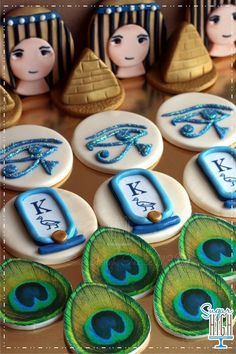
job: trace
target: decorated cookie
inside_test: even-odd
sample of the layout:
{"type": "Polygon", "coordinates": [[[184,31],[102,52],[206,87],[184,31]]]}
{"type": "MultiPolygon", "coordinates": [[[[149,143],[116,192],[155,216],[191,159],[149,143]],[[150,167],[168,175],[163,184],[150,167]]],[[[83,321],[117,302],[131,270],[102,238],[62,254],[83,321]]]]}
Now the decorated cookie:
{"type": "Polygon", "coordinates": [[[59,14],[46,8],[38,7],[21,7],[11,11],[2,19],[1,26],[4,33],[5,55],[6,64],[0,75],[18,94],[28,96],[40,94],[47,92],[53,85],[67,73],[71,66],[74,54],[74,48],[72,36],[62,20],[59,14]]]}
{"type": "Polygon", "coordinates": [[[205,42],[208,48],[210,55],[214,57],[223,57],[235,54],[236,50],[235,42],[236,40],[236,0],[219,0],[216,2],[201,0],[192,0],[191,5],[188,9],[188,16],[190,20],[196,27],[202,38],[205,42]]]}
{"type": "Polygon", "coordinates": [[[173,144],[186,149],[196,151],[200,151],[214,146],[227,145],[233,144],[236,140],[236,107],[234,104],[227,100],[217,96],[203,93],[188,93],[175,96],[163,103],[157,113],[157,124],[164,138],[173,144]]]}
{"type": "Polygon", "coordinates": [[[130,169],[118,174],[111,179],[103,183],[96,192],[94,200],[94,209],[100,225],[120,228],[133,233],[139,236],[149,243],[159,242],[170,238],[178,233],[187,219],[191,216],[191,205],[187,194],[182,185],[171,177],[161,173],[148,171],[143,169],[130,169]]]}
{"type": "Polygon", "coordinates": [[[82,270],[84,281],[88,282],[103,283],[123,292],[130,296],[137,299],[146,295],[152,291],[155,284],[162,269],[161,261],[157,252],[150,245],[140,238],[124,230],[105,227],[97,229],[88,242],[83,255],[82,270]]]}
{"type": "Polygon", "coordinates": [[[0,320],[7,326],[15,329],[26,330],[33,330],[50,325],[62,316],[66,304],[71,292],[71,286],[67,280],[57,271],[41,264],[25,260],[17,259],[7,259],[0,267],[0,284],[2,291],[0,293],[0,320]]]}
{"type": "Polygon", "coordinates": [[[211,148],[192,158],[185,167],[183,181],[184,179],[184,184],[193,202],[201,208],[215,215],[232,218],[236,218],[236,150],[233,148],[220,146],[220,147],[211,148]]]}
{"type": "Polygon", "coordinates": [[[203,265],[222,276],[225,280],[230,282],[235,280],[236,276],[236,226],[233,225],[224,220],[206,215],[202,214],[194,214],[185,224],[181,232],[181,235],[179,241],[180,258],[190,259],[203,265]]]}
{"type": "Polygon", "coordinates": [[[0,151],[0,182],[7,188],[15,190],[24,190],[39,187],[57,186],[62,184],[68,178],[72,168],[73,162],[73,154],[70,146],[64,137],[55,131],[42,126],[30,125],[19,125],[21,126],[12,127],[0,133],[0,141],[3,143],[0,151]]]}
{"type": "Polygon", "coordinates": [[[97,228],[97,222],[94,212],[85,200],[71,192],[60,189],[42,188],[27,191],[10,200],[0,212],[1,218],[7,226],[0,234],[1,239],[3,240],[7,250],[14,256],[30,259],[45,264],[59,264],[73,259],[80,255],[85,245],[86,241],[97,228]]]}
{"type": "Polygon", "coordinates": [[[165,36],[165,28],[162,14],[160,10],[160,6],[154,1],[146,0],[141,1],[137,0],[103,0],[96,9],[95,15],[92,19],[89,30],[89,46],[108,66],[119,78],[126,78],[137,77],[145,74],[148,68],[159,59],[165,36]]]}
{"type": "Polygon", "coordinates": [[[149,318],[144,310],[135,300],[123,293],[105,285],[93,283],[82,283],[73,292],[67,304],[64,317],[64,327],[65,337],[68,344],[74,353],[120,353],[124,354],[133,353],[140,353],[147,347],[150,337],[150,333],[151,327],[149,318]]]}
{"type": "Polygon", "coordinates": [[[124,90],[121,85],[107,65],[100,60],[90,49],[85,49],[82,53],[77,64],[71,73],[63,89],[59,84],[52,93],[52,97],[55,104],[61,109],[68,114],[84,117],[101,111],[105,111],[118,108],[123,102],[125,95],[124,90]]]}
{"type": "Polygon", "coordinates": [[[202,40],[196,29],[193,25],[186,22],[183,22],[173,34],[172,34],[166,47],[166,52],[164,53],[159,67],[154,66],[149,72],[147,76],[148,80],[153,86],[162,91],[174,94],[188,92],[197,92],[205,90],[216,82],[217,76],[216,70],[207,50],[204,45],[202,40]]]}
{"type": "Polygon", "coordinates": [[[13,125],[20,119],[22,111],[22,104],[20,99],[18,95],[6,89],[2,86],[0,84],[0,130],[7,128],[13,125]]]}
{"type": "Polygon", "coordinates": [[[149,168],[155,165],[161,157],[163,150],[163,143],[161,135],[159,131],[153,123],[144,117],[140,115],[128,112],[120,111],[110,111],[96,114],[88,118],[78,125],[74,133],[72,141],[72,147],[75,154],[84,164],[96,170],[103,171],[109,173],[115,173],[119,171],[134,167],[149,168]]]}
{"type": "Polygon", "coordinates": [[[154,294],[154,312],[157,320],[161,327],[169,333],[178,337],[182,337],[188,339],[195,339],[209,335],[209,317],[205,316],[208,310],[217,308],[230,309],[232,314],[236,309],[236,298],[229,284],[226,283],[223,278],[209,269],[189,260],[176,259],[171,261],[161,274],[157,283],[154,294]]]}

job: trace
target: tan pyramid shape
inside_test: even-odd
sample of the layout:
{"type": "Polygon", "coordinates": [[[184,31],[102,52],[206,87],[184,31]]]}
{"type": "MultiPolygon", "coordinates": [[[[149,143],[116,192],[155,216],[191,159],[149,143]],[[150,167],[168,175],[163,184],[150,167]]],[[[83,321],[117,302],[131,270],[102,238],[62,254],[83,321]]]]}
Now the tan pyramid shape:
{"type": "Polygon", "coordinates": [[[0,85],[0,114],[9,112],[13,110],[15,106],[15,102],[14,101],[8,92],[0,85]]]}
{"type": "Polygon", "coordinates": [[[173,83],[184,82],[192,80],[202,76],[210,72],[213,68],[213,64],[208,52],[204,45],[202,40],[200,36],[195,27],[191,24],[184,22],[181,27],[180,30],[171,37],[169,42],[168,51],[162,73],[163,81],[167,83],[173,83]]]}
{"type": "Polygon", "coordinates": [[[93,51],[89,49],[85,49],[82,54],[78,64],[73,71],[68,81],[65,89],[62,96],[62,103],[69,105],[77,105],[93,103],[105,100],[110,99],[117,96],[121,94],[121,89],[119,84],[115,76],[103,62],[95,55],[93,51]]]}

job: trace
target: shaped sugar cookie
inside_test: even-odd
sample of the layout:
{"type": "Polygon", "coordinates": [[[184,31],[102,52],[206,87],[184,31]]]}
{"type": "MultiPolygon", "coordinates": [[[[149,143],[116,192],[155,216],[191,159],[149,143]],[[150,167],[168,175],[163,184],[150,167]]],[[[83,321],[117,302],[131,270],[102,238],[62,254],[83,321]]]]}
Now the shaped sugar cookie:
{"type": "Polygon", "coordinates": [[[7,226],[6,230],[1,232],[0,236],[4,243],[6,248],[12,255],[33,260],[46,264],[59,264],[74,259],[80,255],[85,245],[86,241],[97,228],[96,216],[88,203],[74,193],[60,189],[42,188],[37,188],[22,193],[8,202],[5,206],[5,210],[1,209],[0,216],[7,226]]]}
{"type": "Polygon", "coordinates": [[[136,299],[140,298],[151,292],[162,270],[161,261],[159,256],[155,249],[148,244],[143,240],[135,235],[123,230],[106,227],[97,229],[88,242],[83,255],[82,268],[83,279],[87,282],[101,283],[106,284],[129,295],[136,299]]]}
{"type": "Polygon", "coordinates": [[[172,34],[166,47],[166,52],[164,53],[159,67],[153,67],[149,72],[147,76],[148,81],[156,88],[162,91],[174,94],[188,92],[197,92],[205,90],[216,82],[217,76],[216,70],[207,50],[204,45],[202,40],[196,29],[193,25],[186,22],[183,22],[173,34],[172,34]]]}
{"type": "Polygon", "coordinates": [[[21,126],[12,127],[0,133],[0,140],[2,144],[0,152],[0,183],[9,189],[18,190],[24,190],[39,187],[46,187],[60,185],[68,178],[72,168],[73,162],[73,154],[70,146],[64,137],[55,131],[45,127],[33,125],[19,125],[21,126]]]}
{"type": "Polygon", "coordinates": [[[103,0],[96,9],[89,28],[89,47],[94,51],[97,56],[101,58],[111,70],[115,73],[117,77],[122,79],[136,77],[144,75],[151,65],[159,60],[165,36],[165,28],[162,14],[159,6],[155,1],[145,0],[141,1],[135,0],[103,0]]]}
{"type": "Polygon", "coordinates": [[[156,122],[164,138],[173,144],[188,150],[199,151],[215,146],[226,145],[232,145],[236,140],[236,107],[234,104],[227,100],[217,96],[203,93],[188,93],[175,96],[169,99],[162,104],[157,113],[156,122]]]}
{"type": "Polygon", "coordinates": [[[1,23],[2,36],[4,30],[4,41],[5,49],[4,53],[6,65],[3,70],[0,70],[0,75],[18,94],[28,96],[41,94],[49,91],[52,86],[66,75],[70,69],[74,54],[74,46],[71,34],[58,13],[42,7],[23,7],[12,10],[8,13],[1,23]]]}
{"type": "MultiPolygon", "coordinates": [[[[164,269],[159,278],[155,289],[153,303],[155,316],[157,321],[162,328],[169,333],[175,336],[191,340],[204,337],[209,335],[209,312],[218,309],[216,308],[228,309],[228,315],[230,312],[232,327],[235,322],[236,296],[228,283],[226,283],[223,278],[206,267],[204,267],[190,260],[174,259],[164,269]]],[[[215,339],[213,335],[211,339],[220,340],[218,335],[215,339]]],[[[233,335],[226,338],[233,340],[233,335]]],[[[221,346],[217,349],[227,348],[221,346]]]]}
{"type": "Polygon", "coordinates": [[[53,323],[60,318],[63,314],[65,306],[70,296],[72,291],[70,283],[58,271],[41,264],[21,259],[8,259],[1,264],[0,269],[0,285],[3,290],[0,295],[0,320],[8,327],[21,330],[33,330],[47,326],[53,323]]]}
{"type": "Polygon", "coordinates": [[[161,135],[159,131],[153,123],[144,117],[140,115],[128,112],[120,111],[110,111],[96,114],[88,118],[79,124],[75,130],[72,141],[73,150],[78,159],[86,165],[96,170],[109,173],[115,173],[125,169],[134,167],[147,168],[153,167],[160,159],[163,151],[163,143],[161,135]]]}
{"type": "Polygon", "coordinates": [[[198,0],[191,0],[191,4],[188,8],[188,17],[191,23],[194,24],[208,48],[209,52],[212,57],[223,57],[232,55],[236,53],[236,48],[235,44],[236,38],[236,0],[218,0],[217,2],[198,0]]]}
{"type": "Polygon", "coordinates": [[[52,93],[52,97],[55,104],[61,109],[68,114],[82,117],[102,111],[117,109],[123,102],[125,94],[123,88],[114,75],[102,61],[89,49],[85,49],[81,55],[78,63],[75,68],[74,68],[63,89],[59,85],[52,93]]]}
{"type": "Polygon", "coordinates": [[[14,124],[20,119],[22,111],[22,104],[20,99],[18,95],[6,89],[2,86],[0,84],[0,130],[7,128],[14,124]]]}
{"type": "Polygon", "coordinates": [[[67,343],[74,353],[115,353],[126,354],[131,353],[135,354],[140,353],[147,347],[150,339],[151,326],[149,317],[142,307],[142,306],[130,297],[123,293],[105,285],[94,283],[81,283],[73,292],[66,306],[64,320],[64,332],[67,343]]]}
{"type": "Polygon", "coordinates": [[[187,221],[182,229],[179,241],[179,245],[180,257],[186,259],[191,259],[195,262],[197,262],[204,266],[206,266],[224,278],[228,282],[233,282],[236,277],[236,226],[222,219],[202,214],[193,214],[189,220],[187,221]]]}
{"type": "Polygon", "coordinates": [[[149,243],[164,241],[172,237],[178,233],[185,222],[191,215],[191,205],[187,193],[180,183],[171,177],[167,175],[153,171],[153,172],[142,169],[131,169],[122,172],[102,184],[98,189],[95,195],[94,202],[94,209],[98,219],[100,226],[116,227],[133,233],[139,236],[149,243]]]}
{"type": "Polygon", "coordinates": [[[215,215],[231,218],[236,218],[236,150],[233,148],[221,146],[219,147],[211,148],[192,158],[185,167],[183,179],[185,187],[192,201],[201,208],[215,215]]]}

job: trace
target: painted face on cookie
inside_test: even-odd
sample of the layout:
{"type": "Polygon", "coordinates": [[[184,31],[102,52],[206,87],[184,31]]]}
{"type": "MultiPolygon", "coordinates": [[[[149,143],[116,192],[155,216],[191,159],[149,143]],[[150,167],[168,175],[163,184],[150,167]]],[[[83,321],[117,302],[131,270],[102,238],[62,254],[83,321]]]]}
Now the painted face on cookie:
{"type": "Polygon", "coordinates": [[[55,61],[55,54],[53,49],[50,44],[46,41],[40,38],[30,38],[22,41],[16,46],[15,46],[10,55],[10,66],[14,76],[21,80],[28,81],[32,81],[39,80],[46,77],[51,71],[54,65],[55,61]]]}
{"type": "Polygon", "coordinates": [[[206,27],[206,32],[209,39],[212,43],[222,45],[228,45],[236,41],[236,5],[226,5],[215,9],[210,15],[207,22],[206,27]]]}
{"type": "Polygon", "coordinates": [[[146,30],[140,26],[136,25],[125,25],[116,30],[110,39],[108,45],[108,53],[110,58],[114,63],[120,67],[131,67],[139,64],[143,62],[147,55],[149,50],[150,43],[148,34],[146,30]]]}

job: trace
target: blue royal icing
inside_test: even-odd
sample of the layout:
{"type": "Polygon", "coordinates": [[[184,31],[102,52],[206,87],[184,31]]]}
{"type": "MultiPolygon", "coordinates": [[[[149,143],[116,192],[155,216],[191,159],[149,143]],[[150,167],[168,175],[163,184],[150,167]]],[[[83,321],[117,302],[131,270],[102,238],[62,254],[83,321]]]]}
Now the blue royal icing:
{"type": "Polygon", "coordinates": [[[66,205],[58,193],[54,189],[48,188],[38,188],[21,193],[15,200],[15,206],[29,234],[39,246],[38,252],[41,254],[47,254],[64,250],[75,246],[85,242],[85,238],[83,235],[79,235],[73,219],[66,205]],[[51,236],[55,230],[59,229],[65,231],[67,235],[67,239],[64,243],[60,244],[55,243],[51,236]]]}
{"type": "Polygon", "coordinates": [[[0,150],[0,156],[5,155],[4,157],[0,159],[0,164],[5,166],[2,169],[1,174],[6,178],[13,179],[22,177],[30,173],[41,165],[47,174],[51,175],[53,170],[58,163],[59,165],[59,161],[55,161],[47,160],[46,158],[58,150],[58,145],[62,144],[62,141],[55,139],[41,139],[32,139],[19,141],[12,143],[5,148],[0,150]],[[18,171],[17,165],[19,165],[22,163],[28,163],[33,162],[28,167],[21,171],[18,171]],[[21,154],[27,154],[21,157],[22,158],[14,159],[21,154]]]}
{"type": "Polygon", "coordinates": [[[175,126],[179,123],[187,123],[180,130],[181,135],[187,138],[196,138],[201,136],[205,134],[213,127],[221,140],[228,134],[229,128],[225,127],[221,127],[218,123],[231,116],[232,108],[228,106],[215,104],[201,104],[194,106],[181,110],[163,114],[162,117],[174,117],[170,122],[175,126]],[[195,131],[194,125],[203,125],[204,127],[199,132],[195,131]]]}
{"type": "Polygon", "coordinates": [[[142,169],[131,169],[122,172],[113,177],[109,184],[111,190],[121,207],[130,224],[133,228],[132,232],[136,234],[144,234],[162,230],[169,227],[180,223],[180,217],[173,215],[173,205],[168,195],[156,177],[150,171],[142,169]],[[148,211],[159,210],[158,201],[148,200],[151,196],[154,199],[156,197],[152,194],[155,193],[163,208],[162,219],[159,223],[154,223],[147,218],[148,211]],[[124,191],[124,186],[120,186],[121,181],[130,176],[135,177],[131,183],[126,183],[127,189],[124,191]],[[146,183],[150,184],[152,191],[148,194],[146,183]],[[140,210],[138,214],[134,206],[140,210]],[[143,200],[145,196],[147,200],[143,200]]]}
{"type": "Polygon", "coordinates": [[[220,200],[224,201],[224,208],[236,208],[236,149],[228,147],[220,147],[215,147],[207,150],[201,153],[197,158],[197,162],[199,166],[208,179],[211,184],[215,190],[220,200]]]}
{"type": "Polygon", "coordinates": [[[141,156],[146,157],[151,153],[152,148],[152,144],[145,144],[137,143],[140,139],[148,134],[148,129],[144,125],[128,124],[118,124],[102,130],[93,135],[85,139],[90,141],[86,144],[86,148],[90,151],[92,151],[96,148],[107,148],[120,147],[125,146],[124,150],[117,156],[113,158],[109,159],[110,153],[107,149],[103,149],[98,151],[95,156],[98,162],[106,164],[110,164],[115,163],[123,159],[131,148],[135,147],[141,156]],[[108,139],[114,137],[118,140],[114,142],[104,142],[108,139]]]}

